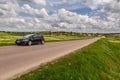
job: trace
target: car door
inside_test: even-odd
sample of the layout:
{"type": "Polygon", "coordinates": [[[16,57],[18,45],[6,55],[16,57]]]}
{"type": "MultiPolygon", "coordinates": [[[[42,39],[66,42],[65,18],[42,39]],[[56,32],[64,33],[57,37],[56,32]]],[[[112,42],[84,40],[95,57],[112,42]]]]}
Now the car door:
{"type": "Polygon", "coordinates": [[[36,43],[40,42],[39,39],[38,35],[33,35],[34,43],[36,43]]]}

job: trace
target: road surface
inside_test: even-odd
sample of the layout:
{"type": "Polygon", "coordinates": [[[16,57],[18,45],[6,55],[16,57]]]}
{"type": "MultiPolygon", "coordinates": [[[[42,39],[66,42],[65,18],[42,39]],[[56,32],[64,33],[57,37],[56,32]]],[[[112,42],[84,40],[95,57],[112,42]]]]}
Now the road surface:
{"type": "Polygon", "coordinates": [[[98,40],[100,38],[95,38],[93,39],[81,40],[71,41],[55,42],[47,43],[44,45],[40,45],[24,46],[12,46],[0,47],[0,80],[8,80],[8,79],[10,80],[24,73],[29,71],[43,63],[49,62],[53,60],[68,54],[69,53],[81,48],[82,48],[98,40]]]}

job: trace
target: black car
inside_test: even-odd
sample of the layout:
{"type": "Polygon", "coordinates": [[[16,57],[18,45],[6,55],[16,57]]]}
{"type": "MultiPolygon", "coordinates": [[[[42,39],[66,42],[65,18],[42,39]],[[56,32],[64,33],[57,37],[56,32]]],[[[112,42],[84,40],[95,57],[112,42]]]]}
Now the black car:
{"type": "Polygon", "coordinates": [[[29,46],[33,44],[39,44],[37,43],[44,44],[45,40],[44,41],[44,36],[42,35],[34,34],[30,34],[23,37],[24,38],[16,39],[15,43],[18,45],[29,45],[29,46]]]}

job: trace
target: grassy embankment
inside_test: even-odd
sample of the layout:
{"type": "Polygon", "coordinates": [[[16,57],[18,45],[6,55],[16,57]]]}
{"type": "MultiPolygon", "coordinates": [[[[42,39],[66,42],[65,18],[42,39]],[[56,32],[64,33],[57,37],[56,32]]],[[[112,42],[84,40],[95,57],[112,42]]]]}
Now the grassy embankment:
{"type": "Polygon", "coordinates": [[[74,52],[69,55],[66,56],[60,59],[56,60],[52,62],[42,66],[38,69],[22,76],[14,80],[120,80],[120,39],[110,39],[106,38],[108,39],[102,39],[80,50],[74,52]]]}
{"type": "MultiPolygon", "coordinates": [[[[71,33],[63,33],[65,34],[61,33],[56,33],[42,32],[41,33],[39,32],[38,34],[43,34],[45,37],[45,41],[48,42],[62,41],[71,40],[76,40],[90,38],[92,37],[81,35],[80,34],[78,35],[79,34],[71,35],[71,33]]],[[[27,34],[32,34],[30,33],[14,33],[0,32],[0,46],[13,45],[15,45],[15,41],[16,39],[26,35],[27,34]]]]}

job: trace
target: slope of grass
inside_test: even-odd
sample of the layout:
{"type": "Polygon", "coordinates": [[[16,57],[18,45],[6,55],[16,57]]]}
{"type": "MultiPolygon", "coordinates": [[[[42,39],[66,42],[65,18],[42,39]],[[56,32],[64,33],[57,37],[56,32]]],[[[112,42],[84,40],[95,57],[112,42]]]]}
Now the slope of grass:
{"type": "Polygon", "coordinates": [[[42,66],[38,69],[22,76],[14,80],[120,80],[120,43],[113,42],[118,40],[112,39],[102,39],[80,50],[74,52],[69,55],[66,56],[60,59],[56,60],[52,62],[42,66]],[[112,42],[110,41],[112,40],[112,42]]]}
{"type": "MultiPolygon", "coordinates": [[[[43,34],[45,37],[45,41],[48,42],[62,41],[71,40],[76,40],[90,38],[92,37],[78,35],[70,35],[70,33],[64,34],[63,35],[56,33],[52,34],[48,34],[47,32],[47,34],[43,33],[37,33],[39,34],[43,34]]],[[[15,45],[15,40],[18,38],[25,36],[27,34],[32,34],[30,33],[12,33],[0,32],[0,46],[13,45],[15,45]]]]}

